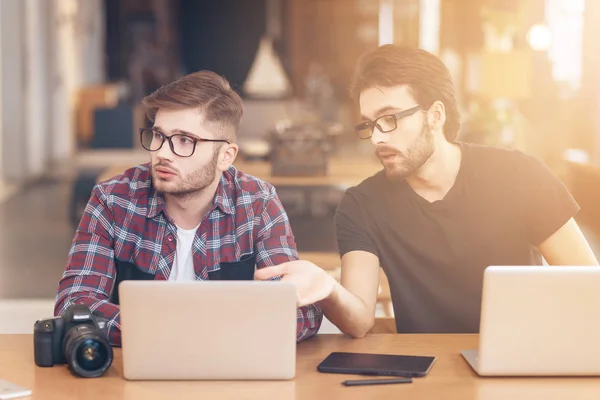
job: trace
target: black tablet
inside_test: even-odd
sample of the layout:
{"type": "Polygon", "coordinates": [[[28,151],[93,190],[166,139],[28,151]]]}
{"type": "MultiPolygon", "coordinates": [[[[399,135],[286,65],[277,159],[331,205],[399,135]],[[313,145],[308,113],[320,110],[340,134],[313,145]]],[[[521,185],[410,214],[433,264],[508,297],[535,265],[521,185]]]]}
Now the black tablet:
{"type": "Polygon", "coordinates": [[[393,376],[421,377],[427,374],[436,360],[436,357],[428,356],[392,355],[382,354],[355,353],[339,352],[333,352],[318,365],[318,371],[328,373],[393,376]]]}

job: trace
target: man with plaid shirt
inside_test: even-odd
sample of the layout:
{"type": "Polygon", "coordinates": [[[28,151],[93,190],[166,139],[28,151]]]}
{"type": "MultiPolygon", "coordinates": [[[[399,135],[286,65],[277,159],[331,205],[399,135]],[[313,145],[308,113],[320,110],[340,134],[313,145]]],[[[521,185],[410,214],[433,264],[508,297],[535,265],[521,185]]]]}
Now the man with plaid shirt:
{"type": "Polygon", "coordinates": [[[153,128],[140,130],[141,143],[151,154],[151,162],[129,169],[122,174],[95,186],[74,237],[66,268],[58,287],[54,313],[61,316],[70,304],[86,304],[93,312],[108,319],[110,343],[118,347],[121,342],[118,285],[121,281],[130,279],[165,280],[260,280],[278,278],[272,271],[286,271],[286,265],[305,266],[311,272],[297,280],[292,276],[282,278],[296,284],[298,295],[297,324],[297,342],[313,335],[319,330],[323,315],[318,303],[323,297],[313,289],[333,284],[325,271],[306,261],[300,261],[288,218],[272,185],[237,170],[232,164],[237,154],[236,134],[242,114],[242,100],[231,88],[225,79],[209,71],[200,71],[186,76],[157,90],[143,101],[148,117],[153,123],[153,128]]]}

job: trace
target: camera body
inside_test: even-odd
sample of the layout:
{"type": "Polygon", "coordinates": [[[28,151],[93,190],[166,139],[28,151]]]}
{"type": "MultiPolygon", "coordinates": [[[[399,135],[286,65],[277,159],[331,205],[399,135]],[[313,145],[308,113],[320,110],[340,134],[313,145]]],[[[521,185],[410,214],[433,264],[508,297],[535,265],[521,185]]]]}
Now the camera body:
{"type": "Polygon", "coordinates": [[[75,374],[85,377],[96,377],[101,375],[110,367],[113,357],[112,347],[108,341],[108,325],[106,320],[102,317],[94,315],[87,306],[80,304],[73,304],[65,311],[64,316],[60,316],[37,320],[34,325],[34,359],[37,366],[44,367],[50,367],[60,364],[67,364],[75,374]]]}

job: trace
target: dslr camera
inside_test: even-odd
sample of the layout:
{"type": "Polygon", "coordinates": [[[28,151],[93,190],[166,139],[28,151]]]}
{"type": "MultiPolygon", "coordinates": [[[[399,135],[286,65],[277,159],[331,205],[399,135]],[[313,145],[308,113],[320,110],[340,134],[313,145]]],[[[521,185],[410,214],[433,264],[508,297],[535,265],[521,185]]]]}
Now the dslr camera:
{"type": "Polygon", "coordinates": [[[34,359],[37,366],[44,367],[50,367],[56,364],[67,364],[74,374],[83,377],[91,378],[101,376],[111,366],[113,359],[113,351],[108,339],[108,327],[106,319],[92,314],[87,306],[80,304],[75,304],[68,307],[63,316],[53,317],[36,321],[34,325],[34,359]]]}

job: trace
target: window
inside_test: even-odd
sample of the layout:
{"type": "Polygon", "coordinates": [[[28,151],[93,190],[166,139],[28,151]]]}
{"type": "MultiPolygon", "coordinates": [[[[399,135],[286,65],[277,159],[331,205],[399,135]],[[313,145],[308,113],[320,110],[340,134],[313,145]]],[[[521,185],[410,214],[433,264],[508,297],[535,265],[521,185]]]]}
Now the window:
{"type": "Polygon", "coordinates": [[[557,81],[566,84],[569,89],[576,90],[580,88],[582,68],[583,35],[585,0],[546,0],[546,20],[552,35],[552,41],[548,53],[549,58],[552,64],[552,68],[553,78],[557,81]]]}

